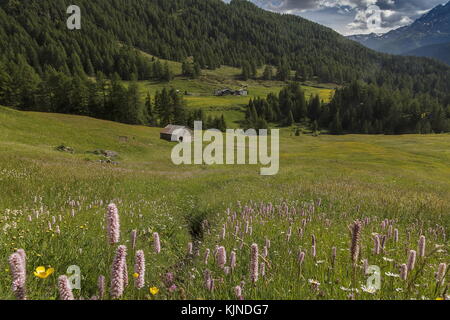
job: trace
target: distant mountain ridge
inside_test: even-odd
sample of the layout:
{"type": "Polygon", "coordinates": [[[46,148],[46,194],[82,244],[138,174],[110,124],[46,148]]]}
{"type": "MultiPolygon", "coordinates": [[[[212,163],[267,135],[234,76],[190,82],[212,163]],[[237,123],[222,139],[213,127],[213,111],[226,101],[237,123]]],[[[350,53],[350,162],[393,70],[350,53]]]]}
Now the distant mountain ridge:
{"type": "Polygon", "coordinates": [[[395,54],[424,56],[438,59],[447,63],[450,61],[450,51],[446,50],[450,44],[450,2],[444,5],[439,5],[415,21],[410,25],[393,30],[385,34],[352,35],[347,38],[359,42],[367,47],[381,52],[395,54]]]}
{"type": "Polygon", "coordinates": [[[414,50],[407,52],[406,55],[416,56],[420,56],[433,58],[444,62],[450,65],[450,42],[447,42],[449,43],[431,45],[427,46],[424,46],[414,50]]]}

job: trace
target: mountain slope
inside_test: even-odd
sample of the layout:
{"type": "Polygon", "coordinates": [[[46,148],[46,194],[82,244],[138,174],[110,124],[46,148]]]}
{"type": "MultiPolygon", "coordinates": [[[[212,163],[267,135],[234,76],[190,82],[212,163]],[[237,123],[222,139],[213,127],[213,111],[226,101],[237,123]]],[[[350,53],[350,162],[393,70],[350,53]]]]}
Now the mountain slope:
{"type": "MultiPolygon", "coordinates": [[[[436,47],[429,47],[439,44],[450,43],[450,2],[445,5],[439,5],[418,19],[410,25],[394,30],[382,35],[375,34],[363,35],[354,35],[347,38],[358,42],[372,49],[386,53],[399,54],[409,54],[415,50],[422,56],[436,57],[436,54],[428,54],[428,50],[436,50],[436,47]]],[[[441,60],[446,61],[450,60],[450,51],[445,56],[438,55],[441,60]]]]}
{"type": "Polygon", "coordinates": [[[426,76],[433,74],[446,77],[449,72],[437,64],[417,59],[406,59],[378,54],[348,40],[332,30],[296,16],[277,14],[265,11],[246,1],[234,0],[227,4],[220,0],[133,0],[95,1],[81,0],[77,2],[82,11],[82,31],[68,31],[65,24],[67,17],[65,11],[70,2],[66,0],[31,0],[18,4],[17,0],[0,0],[0,34],[5,46],[0,49],[0,56],[6,60],[17,60],[16,53],[24,54],[31,65],[40,73],[49,65],[59,70],[73,72],[81,65],[87,73],[100,70],[108,74],[118,72],[123,77],[131,72],[138,73],[143,80],[146,76],[141,61],[126,48],[134,47],[162,58],[179,61],[193,55],[203,68],[214,68],[220,65],[242,66],[243,61],[252,61],[258,65],[266,63],[276,65],[287,63],[290,68],[303,70],[308,77],[316,76],[323,81],[349,81],[356,78],[367,79],[385,78],[394,77],[393,81],[420,73],[422,78],[414,81],[427,81],[426,76]],[[118,46],[119,41],[126,46],[118,46]],[[409,65],[414,63],[414,71],[409,65]]]}
{"type": "Polygon", "coordinates": [[[450,41],[449,43],[429,45],[430,46],[424,46],[411,51],[405,53],[405,55],[419,56],[433,58],[444,62],[450,65],[450,41]]]}

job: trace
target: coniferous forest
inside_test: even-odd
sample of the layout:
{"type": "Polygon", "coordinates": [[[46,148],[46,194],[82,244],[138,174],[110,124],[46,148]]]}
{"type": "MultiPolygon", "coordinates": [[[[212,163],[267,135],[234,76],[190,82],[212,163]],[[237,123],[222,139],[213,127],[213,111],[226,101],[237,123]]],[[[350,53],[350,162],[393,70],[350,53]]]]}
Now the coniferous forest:
{"type": "Polygon", "coordinates": [[[403,92],[399,90],[390,90],[384,87],[379,87],[374,84],[369,85],[355,80],[350,85],[337,90],[330,103],[324,104],[317,95],[308,101],[305,99],[305,95],[298,83],[292,83],[282,90],[279,95],[270,94],[265,98],[251,99],[247,107],[246,118],[246,127],[257,128],[266,128],[270,122],[283,126],[290,126],[296,123],[308,123],[314,131],[324,128],[333,134],[354,133],[371,134],[441,133],[450,131],[450,103],[445,108],[437,99],[425,94],[414,95],[409,92],[403,92]]]}
{"type": "MultiPolygon", "coordinates": [[[[20,109],[79,114],[128,123],[155,124],[162,125],[169,122],[189,123],[197,111],[189,113],[164,99],[162,106],[156,96],[145,101],[140,98],[135,80],[147,80],[170,81],[173,76],[167,65],[154,58],[143,57],[140,50],[161,58],[183,62],[183,74],[193,78],[198,77],[200,69],[214,69],[222,65],[241,67],[243,79],[256,77],[255,68],[265,65],[274,66],[276,72],[269,66],[264,71],[263,79],[332,82],[343,86],[328,105],[314,98],[306,104],[298,90],[288,86],[278,97],[267,97],[268,109],[263,100],[254,101],[257,116],[250,107],[246,118],[260,128],[272,121],[285,125],[305,119],[310,120],[314,126],[328,128],[335,133],[353,132],[364,133],[440,132],[448,130],[450,95],[450,68],[438,62],[423,58],[394,56],[375,52],[344,38],[332,30],[296,16],[275,14],[265,11],[246,1],[234,0],[228,5],[220,0],[81,0],[77,2],[82,11],[82,30],[69,31],[66,26],[68,0],[0,0],[0,104],[16,107],[20,109]],[[121,84],[121,80],[133,81],[129,88],[121,84]],[[192,63],[185,62],[188,57],[193,57],[192,63]]],[[[222,122],[219,117],[210,123],[222,122]]]]}

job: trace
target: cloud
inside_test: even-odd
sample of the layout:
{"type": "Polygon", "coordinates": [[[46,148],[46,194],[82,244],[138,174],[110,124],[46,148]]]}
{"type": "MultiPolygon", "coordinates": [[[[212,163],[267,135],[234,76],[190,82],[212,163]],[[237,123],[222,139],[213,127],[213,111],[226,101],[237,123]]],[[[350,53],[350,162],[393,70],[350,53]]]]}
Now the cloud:
{"type": "Polygon", "coordinates": [[[347,34],[353,33],[384,32],[409,24],[432,8],[438,5],[446,2],[446,0],[250,0],[254,3],[263,8],[273,11],[300,15],[317,22],[321,23],[325,20],[325,24],[334,28],[339,32],[347,34]],[[374,29],[372,24],[368,23],[372,17],[372,13],[367,10],[375,4],[379,9],[380,21],[379,25],[375,24],[378,28],[374,29]],[[333,15],[338,23],[329,20],[333,15]]]}

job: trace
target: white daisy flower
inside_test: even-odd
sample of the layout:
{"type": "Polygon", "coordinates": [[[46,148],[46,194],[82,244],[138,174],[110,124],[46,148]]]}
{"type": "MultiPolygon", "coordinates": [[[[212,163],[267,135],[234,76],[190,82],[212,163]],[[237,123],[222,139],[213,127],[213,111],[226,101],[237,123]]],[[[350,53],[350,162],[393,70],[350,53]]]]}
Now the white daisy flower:
{"type": "Polygon", "coordinates": [[[395,274],[390,272],[386,272],[385,275],[389,277],[393,277],[398,278],[401,276],[399,274],[395,274]]]}
{"type": "Polygon", "coordinates": [[[369,287],[363,286],[361,288],[362,291],[372,294],[376,293],[377,289],[373,287],[369,287]]]}

